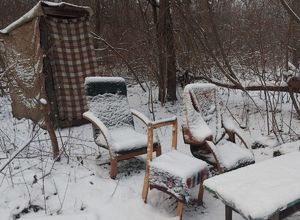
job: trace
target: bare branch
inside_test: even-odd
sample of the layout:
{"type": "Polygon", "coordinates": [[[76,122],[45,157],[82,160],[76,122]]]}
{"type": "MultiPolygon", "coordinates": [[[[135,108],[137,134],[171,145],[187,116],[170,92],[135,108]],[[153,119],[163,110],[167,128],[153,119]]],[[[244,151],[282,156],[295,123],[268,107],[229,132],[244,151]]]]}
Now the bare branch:
{"type": "Polygon", "coordinates": [[[96,34],[97,33],[92,32],[91,33],[95,39],[99,40],[103,42],[112,50],[123,60],[132,73],[139,84],[143,90],[145,93],[146,91],[146,90],[140,81],[137,75],[131,66],[123,56],[111,45],[104,39],[96,34]]]}
{"type": "Polygon", "coordinates": [[[287,0],[280,0],[281,3],[291,17],[300,25],[300,18],[288,4],[286,1],[287,0]]]}

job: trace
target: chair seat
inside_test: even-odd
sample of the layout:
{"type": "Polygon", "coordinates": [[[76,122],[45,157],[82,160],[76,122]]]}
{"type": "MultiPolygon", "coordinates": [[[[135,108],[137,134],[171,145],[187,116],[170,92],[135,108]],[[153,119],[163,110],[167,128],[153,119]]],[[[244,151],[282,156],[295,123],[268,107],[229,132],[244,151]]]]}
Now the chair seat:
{"type": "MultiPolygon", "coordinates": [[[[115,153],[119,154],[123,154],[143,149],[147,150],[147,135],[145,134],[140,133],[134,130],[133,127],[122,127],[120,128],[115,128],[110,130],[111,139],[112,147],[111,145],[111,150],[115,153]]],[[[106,143],[102,135],[99,135],[96,139],[95,141],[98,145],[103,147],[108,148],[106,143]]],[[[157,141],[155,139],[154,144],[157,145],[157,141]]]]}
{"type": "Polygon", "coordinates": [[[199,184],[203,180],[207,178],[208,170],[207,163],[203,161],[184,154],[174,150],[173,150],[154,159],[150,164],[150,175],[149,177],[150,187],[158,187],[171,194],[175,196],[180,200],[188,202],[190,198],[190,189],[195,186],[199,184]]]}
{"type": "Polygon", "coordinates": [[[251,164],[255,162],[255,160],[253,154],[249,150],[229,141],[223,140],[215,146],[216,148],[216,156],[218,159],[221,165],[224,169],[224,171],[227,171],[242,167],[251,164]]]}

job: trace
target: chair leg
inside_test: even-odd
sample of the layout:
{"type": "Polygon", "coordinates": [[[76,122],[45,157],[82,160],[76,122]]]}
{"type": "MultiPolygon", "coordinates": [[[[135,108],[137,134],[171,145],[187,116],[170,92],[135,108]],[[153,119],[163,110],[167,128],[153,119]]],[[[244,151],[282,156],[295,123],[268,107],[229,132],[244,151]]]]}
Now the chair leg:
{"type": "Polygon", "coordinates": [[[203,203],[203,196],[204,192],[203,181],[201,181],[199,187],[198,198],[198,202],[197,200],[198,204],[198,205],[202,205],[203,203]]]}
{"type": "Polygon", "coordinates": [[[147,204],[147,200],[149,188],[149,178],[147,174],[145,174],[143,189],[142,194],[142,198],[145,204],[146,202],[147,204]]]}
{"type": "Polygon", "coordinates": [[[111,165],[110,176],[112,179],[115,179],[117,174],[117,160],[116,158],[112,158],[110,164],[111,165]]]}
{"type": "Polygon", "coordinates": [[[161,154],[161,146],[159,143],[156,150],[156,157],[160,156],[161,154]]]}
{"type": "Polygon", "coordinates": [[[180,220],[182,219],[183,211],[184,203],[182,201],[178,201],[178,205],[176,211],[176,215],[180,217],[180,220]]]}

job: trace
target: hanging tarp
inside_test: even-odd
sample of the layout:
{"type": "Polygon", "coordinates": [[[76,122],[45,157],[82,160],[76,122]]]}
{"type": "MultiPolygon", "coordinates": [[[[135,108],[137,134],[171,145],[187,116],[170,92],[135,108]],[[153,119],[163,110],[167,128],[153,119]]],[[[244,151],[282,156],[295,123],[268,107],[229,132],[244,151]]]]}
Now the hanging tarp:
{"type": "Polygon", "coordinates": [[[18,118],[27,118],[32,120],[36,123],[42,124],[44,120],[39,99],[45,98],[49,101],[52,111],[52,118],[57,126],[70,126],[75,124],[79,124],[83,121],[82,117],[82,113],[87,110],[84,92],[84,80],[86,76],[93,76],[98,74],[98,68],[92,40],[89,35],[89,18],[92,12],[90,8],[64,3],[53,3],[44,1],[39,3],[23,16],[4,29],[0,30],[0,37],[4,39],[5,53],[3,54],[8,70],[6,76],[8,80],[9,87],[12,100],[12,107],[13,115],[18,118]]]}
{"type": "Polygon", "coordinates": [[[98,69],[95,52],[93,49],[93,44],[89,35],[89,21],[88,17],[75,18],[71,19],[59,19],[51,17],[46,17],[46,23],[48,27],[48,34],[50,42],[49,54],[50,62],[53,74],[55,95],[57,100],[59,119],[60,121],[71,120],[78,120],[82,119],[82,113],[87,111],[87,107],[85,95],[84,84],[85,77],[90,76],[94,76],[98,71],[98,69]]]}

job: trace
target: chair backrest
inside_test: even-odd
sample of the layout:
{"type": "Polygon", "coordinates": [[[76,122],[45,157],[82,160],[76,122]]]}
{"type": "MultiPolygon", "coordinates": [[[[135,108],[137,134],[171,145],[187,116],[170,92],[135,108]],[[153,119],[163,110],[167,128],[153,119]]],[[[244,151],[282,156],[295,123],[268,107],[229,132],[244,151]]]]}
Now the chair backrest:
{"type": "Polygon", "coordinates": [[[88,105],[90,111],[97,117],[109,128],[121,127],[128,126],[133,127],[134,125],[133,118],[130,110],[128,101],[127,96],[127,91],[126,84],[124,79],[119,77],[87,77],[85,81],[85,86],[88,105]]]}
{"type": "Polygon", "coordinates": [[[211,139],[211,135],[216,141],[221,135],[221,118],[220,109],[221,101],[218,96],[217,86],[207,83],[194,83],[186,86],[184,90],[184,114],[185,114],[183,127],[188,128],[191,132],[194,137],[199,139],[199,142],[203,141],[206,139],[211,139]]]}

